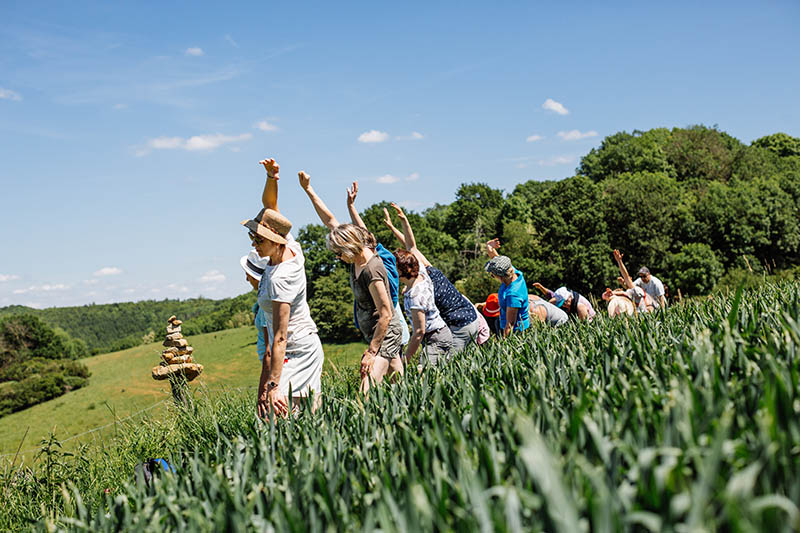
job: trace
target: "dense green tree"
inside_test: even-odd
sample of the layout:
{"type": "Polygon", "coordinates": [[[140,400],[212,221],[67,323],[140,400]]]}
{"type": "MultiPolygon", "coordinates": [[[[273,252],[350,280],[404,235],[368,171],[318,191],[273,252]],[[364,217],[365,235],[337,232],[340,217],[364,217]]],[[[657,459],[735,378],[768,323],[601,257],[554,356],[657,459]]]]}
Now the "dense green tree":
{"type": "Polygon", "coordinates": [[[621,132],[606,137],[599,148],[593,149],[587,155],[583,157],[577,170],[577,174],[586,176],[596,182],[622,174],[643,172],[662,173],[672,176],[675,172],[664,150],[664,146],[671,137],[670,131],[663,129],[656,129],[646,132],[636,131],[632,134],[621,132]]]}
{"type": "Polygon", "coordinates": [[[672,130],[669,140],[664,147],[669,163],[675,170],[677,179],[681,181],[688,181],[693,182],[710,180],[727,182],[731,177],[733,170],[733,164],[739,150],[743,148],[742,143],[729,135],[714,128],[698,125],[687,128],[676,128],[672,130]]]}
{"type": "Polygon", "coordinates": [[[350,342],[360,340],[361,336],[355,326],[353,315],[353,295],[349,285],[347,269],[342,266],[335,269],[331,274],[308,280],[309,286],[313,289],[314,297],[308,300],[311,315],[318,327],[320,337],[328,342],[350,342]]]}
{"type": "Polygon", "coordinates": [[[753,141],[751,145],[767,149],[781,157],[796,156],[800,156],[800,138],[793,137],[783,133],[776,133],[774,134],[762,137],[753,141]]]}
{"type": "Polygon", "coordinates": [[[690,243],[683,246],[679,252],[669,257],[669,265],[667,282],[672,288],[672,292],[676,293],[679,288],[684,295],[699,295],[706,294],[712,290],[724,271],[723,266],[712,249],[705,243],[690,243]]]}
{"type": "Polygon", "coordinates": [[[630,268],[636,265],[646,265],[657,270],[665,267],[667,257],[672,249],[679,247],[682,236],[686,233],[691,233],[694,223],[692,214],[688,208],[684,193],[677,181],[665,174],[639,173],[620,175],[602,182],[603,192],[603,199],[598,208],[602,208],[608,228],[609,241],[613,248],[617,248],[624,251],[630,268]]]}

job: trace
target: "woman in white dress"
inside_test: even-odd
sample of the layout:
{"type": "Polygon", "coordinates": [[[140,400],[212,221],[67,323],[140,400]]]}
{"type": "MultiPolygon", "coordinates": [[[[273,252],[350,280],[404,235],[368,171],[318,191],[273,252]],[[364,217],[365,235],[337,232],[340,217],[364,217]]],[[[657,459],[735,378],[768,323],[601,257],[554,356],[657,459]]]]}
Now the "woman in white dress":
{"type": "Polygon", "coordinates": [[[262,197],[263,209],[252,219],[243,221],[258,255],[269,260],[258,287],[258,303],[265,315],[269,337],[268,350],[263,360],[257,399],[257,413],[264,419],[271,411],[277,416],[286,416],[290,410],[289,398],[293,399],[291,409],[296,409],[304,398],[310,399],[313,411],[320,405],[320,380],[324,358],[322,346],[306,300],[306,282],[303,251],[290,232],[291,222],[277,211],[277,188],[279,165],[272,159],[260,161],[267,171],[267,180],[262,197]]]}

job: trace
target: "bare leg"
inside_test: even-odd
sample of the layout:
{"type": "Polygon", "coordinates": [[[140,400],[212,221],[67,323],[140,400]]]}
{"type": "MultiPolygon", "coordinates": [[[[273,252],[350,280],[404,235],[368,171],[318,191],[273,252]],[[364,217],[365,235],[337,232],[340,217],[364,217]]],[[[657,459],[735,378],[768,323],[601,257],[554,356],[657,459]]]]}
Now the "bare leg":
{"type": "Polygon", "coordinates": [[[396,357],[391,359],[389,363],[389,368],[388,375],[392,382],[396,381],[395,380],[396,376],[404,376],[404,366],[401,357],[396,357]]]}
{"type": "Polygon", "coordinates": [[[361,384],[361,389],[362,393],[366,394],[372,385],[377,385],[381,383],[388,370],[389,365],[389,361],[383,357],[377,356],[374,361],[370,374],[362,377],[361,384]]]}

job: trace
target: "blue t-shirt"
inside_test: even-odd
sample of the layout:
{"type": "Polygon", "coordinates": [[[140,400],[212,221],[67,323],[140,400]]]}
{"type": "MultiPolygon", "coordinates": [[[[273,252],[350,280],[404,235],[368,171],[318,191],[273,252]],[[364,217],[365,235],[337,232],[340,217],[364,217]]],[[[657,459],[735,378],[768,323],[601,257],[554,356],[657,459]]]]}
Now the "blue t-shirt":
{"type": "Polygon", "coordinates": [[[427,269],[428,274],[433,284],[435,303],[444,321],[450,328],[457,329],[468,325],[477,320],[477,312],[474,307],[455,287],[440,270],[432,266],[428,266],[427,269]]]}
{"type": "MultiPolygon", "coordinates": [[[[378,243],[375,249],[376,254],[380,257],[384,265],[387,275],[388,285],[393,307],[397,307],[398,303],[399,283],[399,275],[397,270],[396,261],[394,254],[385,248],[382,244],[378,243]]],[[[354,300],[354,320],[356,329],[359,329],[358,320],[356,314],[356,304],[354,300]]]]}
{"type": "Polygon", "coordinates": [[[523,275],[521,271],[514,269],[518,278],[509,285],[502,283],[498,291],[498,296],[500,308],[500,328],[504,329],[507,323],[506,316],[506,308],[511,307],[519,309],[514,327],[514,331],[522,331],[526,329],[530,326],[529,315],[529,306],[527,286],[523,275]]]}
{"type": "Polygon", "coordinates": [[[257,302],[253,307],[252,310],[255,316],[254,322],[257,332],[257,352],[259,361],[262,361],[267,351],[266,341],[264,334],[264,329],[267,325],[266,317],[257,302]]]}

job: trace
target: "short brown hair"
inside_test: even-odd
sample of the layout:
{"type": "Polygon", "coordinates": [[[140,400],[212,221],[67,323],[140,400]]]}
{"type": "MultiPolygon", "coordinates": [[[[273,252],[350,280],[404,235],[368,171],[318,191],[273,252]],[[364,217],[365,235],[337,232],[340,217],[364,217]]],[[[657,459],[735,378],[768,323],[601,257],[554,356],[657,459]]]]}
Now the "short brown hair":
{"type": "Polygon", "coordinates": [[[394,255],[396,259],[399,278],[400,277],[407,279],[415,279],[419,274],[419,262],[412,252],[402,249],[397,249],[394,255]]]}

